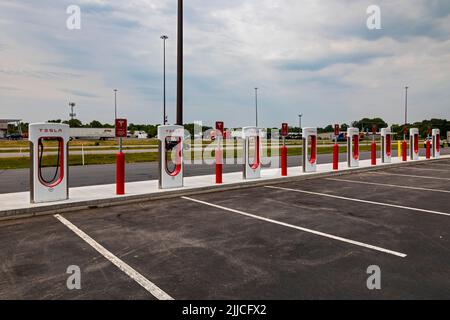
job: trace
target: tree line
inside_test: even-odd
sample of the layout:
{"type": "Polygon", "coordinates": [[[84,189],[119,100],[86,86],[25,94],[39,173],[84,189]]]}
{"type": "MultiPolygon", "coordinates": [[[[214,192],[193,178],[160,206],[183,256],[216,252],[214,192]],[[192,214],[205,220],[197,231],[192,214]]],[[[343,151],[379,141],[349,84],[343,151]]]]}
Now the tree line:
{"type": "MultiPolygon", "coordinates": [[[[446,136],[446,134],[450,129],[450,121],[445,119],[432,119],[419,122],[405,124],[407,128],[418,128],[421,136],[424,138],[428,135],[428,129],[440,129],[442,136],[446,136]]],[[[351,124],[352,127],[357,127],[363,132],[371,132],[373,127],[375,126],[378,132],[381,128],[387,128],[388,126],[387,122],[380,118],[364,118],[357,121],[353,121],[351,124]]],[[[102,123],[98,120],[94,120],[88,123],[82,123],[79,119],[74,119],[63,121],[60,119],[55,120],[49,120],[50,123],[63,123],[75,128],[114,128],[114,124],[102,123]]],[[[131,123],[127,126],[129,131],[142,131],[147,133],[149,137],[156,137],[158,124],[153,125],[149,124],[135,124],[131,123]]],[[[390,127],[392,131],[397,138],[401,138],[403,136],[403,132],[405,125],[393,124],[390,127]]],[[[326,126],[318,129],[318,133],[330,133],[334,131],[334,124],[330,124],[326,126]]],[[[189,123],[184,125],[186,130],[193,136],[194,134],[194,123],[189,123]]],[[[21,123],[21,129],[24,133],[28,132],[28,123],[21,123]]],[[[346,131],[350,125],[345,123],[340,125],[340,131],[346,131]]],[[[290,132],[298,132],[300,131],[299,127],[289,127],[290,132]]],[[[202,126],[202,132],[206,131],[213,128],[208,126],[202,126]]],[[[11,128],[11,133],[19,128],[11,128]]]]}

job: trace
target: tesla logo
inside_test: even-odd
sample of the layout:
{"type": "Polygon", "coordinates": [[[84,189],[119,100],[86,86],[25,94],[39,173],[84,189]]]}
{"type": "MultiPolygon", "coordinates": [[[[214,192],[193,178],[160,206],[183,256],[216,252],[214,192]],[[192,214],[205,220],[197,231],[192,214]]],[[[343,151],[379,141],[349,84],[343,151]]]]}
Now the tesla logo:
{"type": "Polygon", "coordinates": [[[46,128],[42,128],[38,130],[42,133],[59,133],[63,131],[62,129],[56,129],[46,128]]]}

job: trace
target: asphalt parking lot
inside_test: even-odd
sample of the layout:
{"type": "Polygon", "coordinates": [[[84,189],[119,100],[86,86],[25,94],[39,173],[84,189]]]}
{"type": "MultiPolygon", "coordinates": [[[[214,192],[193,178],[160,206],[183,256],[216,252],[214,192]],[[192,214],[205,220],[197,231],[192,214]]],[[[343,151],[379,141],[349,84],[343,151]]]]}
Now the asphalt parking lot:
{"type": "Polygon", "coordinates": [[[272,185],[107,208],[101,208],[23,220],[0,222],[0,299],[292,299],[450,299],[450,159],[425,163],[410,163],[401,167],[272,185]],[[81,269],[81,289],[69,290],[66,284],[69,275],[66,271],[73,264],[81,269]],[[381,289],[368,290],[368,266],[378,266],[381,272],[381,289]]]}

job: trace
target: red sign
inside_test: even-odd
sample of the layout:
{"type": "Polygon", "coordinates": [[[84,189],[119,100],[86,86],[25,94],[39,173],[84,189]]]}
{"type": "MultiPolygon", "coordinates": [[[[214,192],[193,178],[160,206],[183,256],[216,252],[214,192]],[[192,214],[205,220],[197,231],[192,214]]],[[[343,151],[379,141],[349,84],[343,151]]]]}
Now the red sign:
{"type": "Polygon", "coordinates": [[[335,124],[334,127],[334,134],[335,136],[339,136],[340,130],[340,126],[339,124],[335,124]]]}
{"type": "Polygon", "coordinates": [[[408,133],[408,128],[406,127],[404,127],[404,134],[407,135],[408,133]]]}
{"type": "Polygon", "coordinates": [[[219,134],[220,133],[223,137],[224,131],[224,122],[218,121],[216,123],[216,132],[217,130],[219,134]]]}
{"type": "Polygon", "coordinates": [[[377,126],[374,124],[372,127],[372,133],[375,134],[377,133],[377,126]]]}
{"type": "Polygon", "coordinates": [[[288,127],[288,123],[282,123],[281,136],[285,137],[288,136],[288,131],[289,131],[288,127]]]}
{"type": "Polygon", "coordinates": [[[127,136],[127,119],[116,119],[115,122],[115,136],[118,138],[126,138],[127,136]]]}
{"type": "Polygon", "coordinates": [[[430,127],[428,127],[427,130],[428,135],[431,135],[432,131],[430,127]]]}

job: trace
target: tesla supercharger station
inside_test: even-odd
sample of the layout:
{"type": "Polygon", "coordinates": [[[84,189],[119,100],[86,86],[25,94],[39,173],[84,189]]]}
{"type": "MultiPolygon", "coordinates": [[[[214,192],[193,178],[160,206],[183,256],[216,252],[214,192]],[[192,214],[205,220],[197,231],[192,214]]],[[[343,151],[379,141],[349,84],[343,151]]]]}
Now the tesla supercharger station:
{"type": "Polygon", "coordinates": [[[317,168],[317,128],[312,128],[308,127],[302,129],[303,153],[303,172],[316,172],[317,168]]]}
{"type": "Polygon", "coordinates": [[[260,159],[261,153],[261,141],[258,127],[243,127],[242,130],[242,137],[244,141],[244,166],[243,175],[244,179],[255,179],[260,178],[261,174],[261,163],[260,159]]]}
{"type": "Polygon", "coordinates": [[[162,189],[183,187],[183,153],[184,131],[184,127],[176,125],[164,125],[158,127],[159,153],[159,188],[162,189]]]}
{"type": "Polygon", "coordinates": [[[359,130],[358,128],[354,128],[353,127],[347,129],[347,159],[348,167],[358,167],[359,165],[359,130]]]}
{"type": "Polygon", "coordinates": [[[441,138],[440,137],[440,130],[438,129],[433,129],[432,132],[432,150],[433,158],[439,158],[440,156],[440,142],[441,138]]]}
{"type": "MultiPolygon", "coordinates": [[[[30,199],[31,203],[38,203],[65,200],[69,198],[68,179],[68,144],[70,137],[70,125],[54,123],[36,123],[29,125],[30,157],[32,162],[30,166],[30,199]],[[51,167],[44,169],[43,159],[45,148],[50,146],[57,149],[56,162],[51,167]]],[[[49,149],[52,151],[55,149],[49,149]]]]}
{"type": "Polygon", "coordinates": [[[391,162],[392,150],[392,136],[390,128],[382,128],[381,131],[381,151],[382,163],[389,163],[391,162]]]}
{"type": "Polygon", "coordinates": [[[413,160],[418,160],[419,158],[419,130],[416,128],[411,128],[410,131],[410,159],[413,160]]]}

